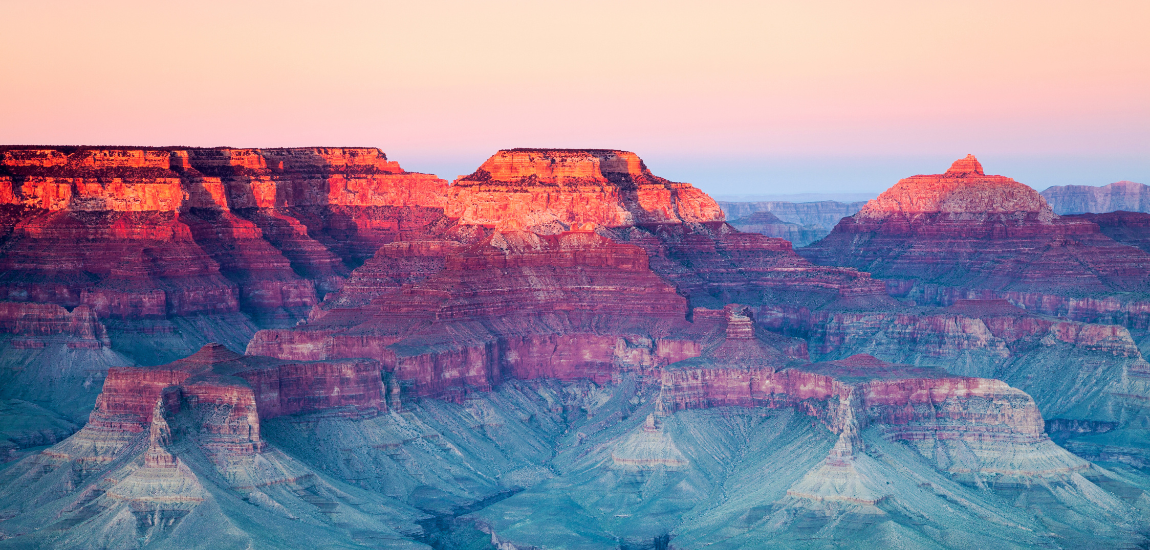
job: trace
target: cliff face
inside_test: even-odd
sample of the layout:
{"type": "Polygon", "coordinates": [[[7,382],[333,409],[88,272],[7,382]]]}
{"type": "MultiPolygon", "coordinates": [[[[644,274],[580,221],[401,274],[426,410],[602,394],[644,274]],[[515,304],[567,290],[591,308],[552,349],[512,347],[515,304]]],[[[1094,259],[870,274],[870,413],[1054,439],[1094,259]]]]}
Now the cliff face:
{"type": "Polygon", "coordinates": [[[1150,214],[1138,212],[1119,211],[1100,214],[1080,214],[1066,217],[1084,220],[1099,226],[1102,233],[1120,243],[1137,248],[1146,252],[1150,252],[1150,214]]]}
{"type": "Polygon", "coordinates": [[[378,368],[366,379],[358,374],[368,372],[352,362],[298,365],[242,357],[217,345],[208,345],[192,356],[162,367],[112,369],[88,424],[76,434],[6,469],[0,480],[6,534],[37,546],[84,547],[97,540],[197,541],[210,544],[293,546],[302,540],[321,545],[338,539],[349,545],[366,533],[375,544],[410,546],[403,533],[419,532],[412,520],[420,515],[396,501],[336,482],[323,481],[314,470],[269,446],[261,435],[261,417],[334,408],[341,415],[352,409],[357,417],[368,409],[354,410],[364,392],[355,389],[377,384],[371,400],[378,406],[378,368]],[[329,513],[343,505],[338,515],[356,521],[356,532],[331,531],[329,513]],[[223,534],[217,527],[234,522],[242,526],[223,534]],[[277,533],[291,531],[291,542],[277,533]]]}
{"type": "Polygon", "coordinates": [[[1006,298],[1026,308],[1057,315],[1071,315],[1083,321],[1114,321],[1115,308],[1136,325],[1145,323],[1143,298],[1150,282],[1142,266],[1150,264],[1150,255],[1119,243],[1102,234],[1098,226],[1083,220],[1056,216],[1042,198],[1030,188],[1002,176],[985,176],[973,156],[959,161],[945,174],[906,178],[868,204],[855,216],[843,219],[829,237],[799,252],[816,264],[852,266],[887,280],[891,294],[945,305],[961,298],[1006,298]],[[1113,306],[1096,302],[1105,294],[1120,294],[1113,306]]]}
{"type": "MultiPolygon", "coordinates": [[[[72,308],[82,305],[129,333],[182,333],[173,323],[209,316],[213,325],[238,327],[234,339],[248,339],[247,326],[287,326],[306,316],[323,294],[338,289],[348,272],[386,243],[429,234],[427,226],[442,220],[447,184],[431,175],[407,173],[376,148],[227,149],[223,148],[41,147],[0,146],[0,297],[10,301],[50,303],[72,308]]],[[[157,358],[145,353],[141,358],[154,363],[157,358]]]]}
{"type": "Polygon", "coordinates": [[[1103,213],[1120,211],[1133,212],[1150,212],[1150,186],[1129,181],[1121,181],[1100,187],[1075,185],[1055,186],[1046,189],[1041,194],[1050,205],[1055,213],[1059,215],[1093,213],[1103,213]]]}
{"type": "Polygon", "coordinates": [[[69,348],[84,348],[99,349],[110,345],[106,328],[98,319],[90,307],[79,306],[70,311],[57,305],[23,302],[0,302],[0,331],[17,335],[13,342],[16,347],[42,348],[57,335],[63,336],[69,348]]]}
{"type": "Polygon", "coordinates": [[[460,178],[452,185],[446,211],[448,216],[460,218],[460,223],[510,228],[563,229],[578,228],[586,224],[612,226],[623,226],[641,223],[668,223],[721,221],[722,213],[715,201],[689,184],[675,183],[653,175],[634,153],[610,150],[540,149],[500,150],[471,175],[460,178]]]}
{"type": "MultiPolygon", "coordinates": [[[[334,410],[355,416],[386,411],[385,392],[378,364],[368,361],[293,362],[239,355],[218,344],[208,344],[195,354],[166,365],[154,367],[111,368],[88,424],[94,427],[136,433],[147,429],[155,402],[159,400],[173,413],[184,407],[198,407],[225,401],[232,407],[243,407],[234,414],[251,420],[252,441],[258,441],[258,417],[267,418],[302,412],[334,410]]],[[[222,428],[240,434],[239,428],[222,428]]]]}
{"type": "MultiPolygon", "coordinates": [[[[589,231],[564,232],[557,235],[497,231],[485,240],[441,259],[442,270],[400,289],[367,289],[370,298],[354,298],[360,287],[349,287],[326,311],[304,326],[288,330],[261,331],[249,343],[248,354],[313,360],[343,357],[371,357],[380,360],[413,395],[443,396],[475,389],[489,389],[504,379],[546,376],[563,379],[586,378],[607,381],[615,370],[633,362],[635,368],[660,360],[661,355],[681,353],[671,344],[660,344],[678,327],[686,327],[687,302],[650,270],[642,248],[617,243],[589,231]]],[[[425,250],[435,259],[434,251],[449,251],[433,246],[425,250]]],[[[370,263],[356,272],[376,269],[370,263]]]]}

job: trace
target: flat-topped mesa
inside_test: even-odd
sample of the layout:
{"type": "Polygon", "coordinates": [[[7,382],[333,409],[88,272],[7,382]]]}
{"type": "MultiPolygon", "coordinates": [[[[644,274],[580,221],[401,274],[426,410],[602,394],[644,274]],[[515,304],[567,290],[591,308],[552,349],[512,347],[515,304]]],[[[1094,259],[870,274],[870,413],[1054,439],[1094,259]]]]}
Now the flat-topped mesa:
{"type": "Polygon", "coordinates": [[[965,218],[999,214],[1021,215],[1034,221],[1048,223],[1054,219],[1053,211],[1037,191],[1010,178],[994,175],[985,175],[982,166],[972,154],[956,161],[944,174],[918,175],[903,179],[875,199],[868,202],[855,217],[858,221],[887,219],[896,216],[909,216],[934,214],[957,215],[965,218]]]}
{"type": "Polygon", "coordinates": [[[646,223],[669,223],[723,221],[723,215],[716,202],[704,193],[688,184],[672,182],[652,174],[636,154],[624,151],[597,149],[512,149],[499,151],[472,174],[457,179],[451,188],[445,213],[465,224],[538,228],[556,225],[555,230],[581,226],[588,223],[615,227],[646,223]]]}

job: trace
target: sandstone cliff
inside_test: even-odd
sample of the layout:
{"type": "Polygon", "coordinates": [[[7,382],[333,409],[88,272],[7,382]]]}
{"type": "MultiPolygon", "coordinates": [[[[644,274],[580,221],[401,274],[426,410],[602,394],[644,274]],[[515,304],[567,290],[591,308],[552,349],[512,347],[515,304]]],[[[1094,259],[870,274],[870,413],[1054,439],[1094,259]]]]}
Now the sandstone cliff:
{"type": "Polygon", "coordinates": [[[0,299],[55,304],[68,308],[85,307],[110,327],[113,347],[146,363],[162,363],[191,351],[210,340],[222,341],[241,349],[257,327],[290,326],[306,316],[324,294],[338,289],[352,268],[374,255],[381,245],[400,240],[429,237],[443,228],[428,229],[433,223],[443,225],[447,183],[431,175],[408,173],[375,148],[301,148],[279,149],[104,147],[38,147],[0,146],[0,299]]]}
{"type": "Polygon", "coordinates": [[[549,227],[562,229],[579,228],[585,224],[615,226],[649,223],[703,222],[723,220],[722,213],[715,201],[689,184],[671,182],[653,175],[636,154],[624,151],[589,149],[512,149],[499,151],[471,175],[460,178],[452,185],[446,211],[448,216],[459,218],[461,223],[522,229],[533,228],[542,231],[549,227]]]}

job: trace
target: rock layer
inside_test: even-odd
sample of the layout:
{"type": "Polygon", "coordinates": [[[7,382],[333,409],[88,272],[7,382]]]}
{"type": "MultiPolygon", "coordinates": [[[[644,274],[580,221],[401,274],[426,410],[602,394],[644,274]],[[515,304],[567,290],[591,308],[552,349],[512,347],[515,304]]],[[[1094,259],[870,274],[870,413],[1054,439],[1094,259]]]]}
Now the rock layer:
{"type": "Polygon", "coordinates": [[[452,185],[446,211],[448,216],[459,218],[461,223],[517,229],[554,227],[564,229],[579,228],[586,224],[612,226],[633,225],[639,223],[702,222],[723,220],[722,213],[715,201],[689,184],[671,182],[653,175],[636,154],[624,151],[591,149],[513,149],[499,151],[472,174],[458,179],[452,185]]]}

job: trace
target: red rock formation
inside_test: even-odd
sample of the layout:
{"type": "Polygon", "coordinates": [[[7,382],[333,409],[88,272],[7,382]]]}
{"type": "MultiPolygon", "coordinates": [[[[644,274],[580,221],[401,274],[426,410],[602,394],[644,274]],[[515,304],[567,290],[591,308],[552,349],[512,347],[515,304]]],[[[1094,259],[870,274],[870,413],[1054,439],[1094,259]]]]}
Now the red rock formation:
{"type": "Polygon", "coordinates": [[[879,220],[895,217],[901,218],[918,214],[961,214],[980,217],[993,214],[1031,214],[1036,221],[1049,222],[1053,220],[1053,214],[1050,208],[1037,192],[1027,186],[1005,177],[984,175],[981,165],[973,155],[968,155],[956,162],[942,175],[920,175],[900,180],[897,184],[866,204],[854,218],[862,220],[879,220]]]}
{"type": "Polygon", "coordinates": [[[154,407],[158,400],[168,413],[185,415],[200,437],[202,446],[221,457],[249,455],[262,449],[259,431],[259,419],[305,412],[327,411],[350,416],[373,415],[387,408],[379,365],[372,361],[289,362],[263,357],[241,356],[217,344],[209,344],[191,356],[160,367],[126,367],[110,369],[88,425],[93,430],[116,434],[144,432],[154,422],[154,407]]]}
{"type": "Polygon", "coordinates": [[[699,190],[687,184],[675,183],[653,175],[636,154],[623,151],[588,149],[513,149],[500,151],[487,160],[474,174],[457,179],[450,189],[446,215],[458,218],[461,223],[517,229],[555,225],[552,231],[580,227],[586,224],[620,226],[642,223],[722,221],[722,213],[715,202],[699,190]]]}
{"type": "Polygon", "coordinates": [[[208,312],[235,312],[238,307],[236,286],[220,275],[218,265],[195,244],[188,226],[180,222],[176,212],[83,212],[61,211],[35,215],[22,221],[9,241],[5,253],[0,256],[0,293],[9,300],[55,303],[67,307],[87,304],[101,317],[152,318],[208,312]]]}
{"type": "Polygon", "coordinates": [[[316,285],[323,294],[337,289],[348,272],[344,260],[355,266],[384,243],[428,235],[427,226],[442,219],[447,183],[430,175],[407,173],[374,148],[218,149],[0,146],[0,238],[6,238],[5,252],[0,253],[0,298],[75,306],[85,303],[103,318],[150,319],[244,311],[266,326],[291,324],[317,303],[316,285]]]}
{"type": "Polygon", "coordinates": [[[1145,325],[1146,295],[1150,282],[1145,266],[1150,265],[1150,254],[1120,244],[1102,234],[1097,225],[1078,219],[1057,217],[1037,192],[1006,177],[984,175],[976,160],[971,157],[958,161],[946,174],[906,178],[868,204],[855,216],[843,219],[829,237],[799,252],[817,264],[855,267],[887,280],[893,294],[945,305],[959,298],[1006,298],[1023,307],[1050,314],[1069,315],[1084,321],[1113,319],[1112,309],[1120,309],[1141,326],[1145,325]],[[1113,306],[1095,301],[1104,294],[1123,294],[1113,306]]]}
{"type": "Polygon", "coordinates": [[[1138,248],[1143,251],[1150,252],[1150,214],[1138,212],[1119,211],[1100,214],[1083,214],[1065,217],[1089,221],[1099,226],[1102,233],[1120,243],[1138,248]]]}
{"type": "Polygon", "coordinates": [[[648,253],[652,270],[673,284],[690,299],[692,305],[714,308],[728,303],[797,302],[810,306],[843,300],[855,303],[889,303],[883,282],[871,279],[868,274],[856,270],[814,265],[793,251],[789,242],[751,233],[741,233],[725,223],[715,222],[702,224],[655,224],[602,231],[616,240],[640,246],[648,253]]]}
{"type": "Polygon", "coordinates": [[[54,148],[34,149],[4,148],[0,169],[8,176],[9,188],[0,192],[0,196],[6,203],[47,210],[140,212],[145,211],[176,211],[182,205],[184,194],[179,176],[170,169],[170,155],[169,151],[125,148],[54,148]]]}
{"type": "Polygon", "coordinates": [[[380,296],[399,292],[404,286],[418,283],[442,270],[449,256],[457,254],[464,246],[454,241],[435,240],[390,242],[378,248],[374,256],[354,271],[349,279],[343,283],[339,291],[326,297],[322,310],[314,313],[313,317],[322,315],[327,310],[334,308],[346,308],[366,305],[380,296]]]}
{"type": "Polygon", "coordinates": [[[649,269],[643,249],[617,243],[587,230],[548,235],[520,232],[496,232],[484,241],[445,258],[443,270],[397,292],[382,294],[363,307],[334,308],[302,328],[259,332],[249,345],[248,354],[311,360],[345,357],[378,358],[415,395],[445,395],[469,389],[488,389],[506,378],[590,378],[604,382],[627,363],[637,368],[667,360],[666,354],[691,353],[692,346],[663,345],[675,328],[687,327],[685,300],[649,269]]]}
{"type": "Polygon", "coordinates": [[[913,308],[900,311],[847,311],[830,309],[812,312],[801,308],[765,306],[755,311],[762,325],[787,334],[802,334],[809,339],[813,356],[831,359],[865,351],[891,361],[937,366],[956,374],[999,379],[1030,394],[1048,419],[1070,414],[1070,418],[1110,420],[1142,416],[1146,407],[1146,390],[1150,385],[1150,367],[1143,359],[1129,330],[1121,326],[1083,323],[1034,314],[1001,300],[962,300],[944,309],[913,308]]]}
{"type": "Polygon", "coordinates": [[[1042,417],[1030,396],[997,380],[948,376],[938,369],[893,365],[866,355],[856,355],[845,360],[811,364],[777,371],[778,365],[735,368],[707,364],[705,355],[699,358],[668,366],[661,375],[661,398],[671,410],[728,406],[781,408],[792,407],[816,417],[834,432],[840,433],[855,421],[860,428],[873,424],[881,426],[889,438],[908,441],[960,439],[978,442],[1036,443],[1046,441],[1042,417]]]}

